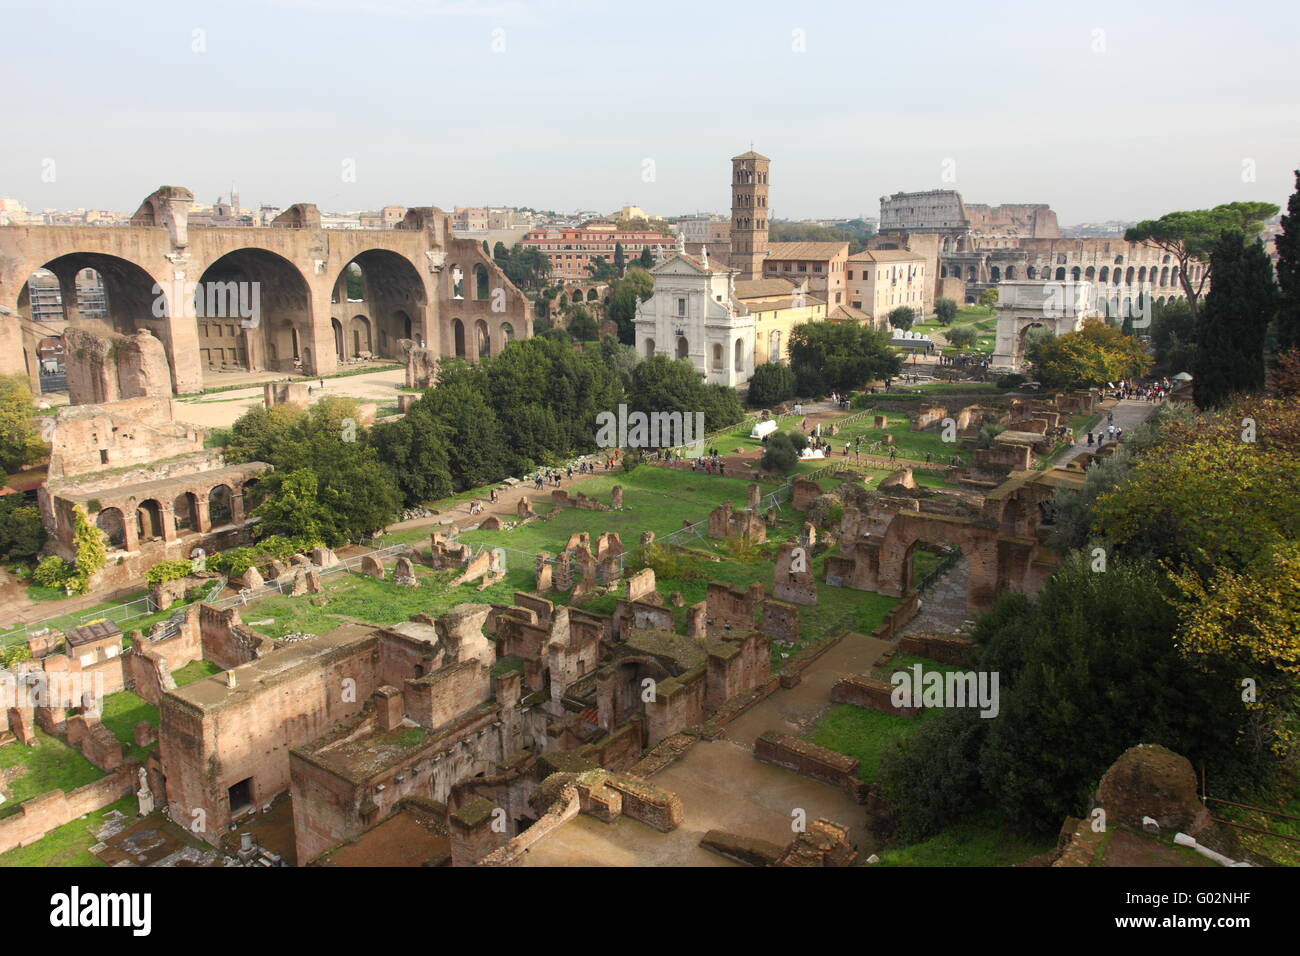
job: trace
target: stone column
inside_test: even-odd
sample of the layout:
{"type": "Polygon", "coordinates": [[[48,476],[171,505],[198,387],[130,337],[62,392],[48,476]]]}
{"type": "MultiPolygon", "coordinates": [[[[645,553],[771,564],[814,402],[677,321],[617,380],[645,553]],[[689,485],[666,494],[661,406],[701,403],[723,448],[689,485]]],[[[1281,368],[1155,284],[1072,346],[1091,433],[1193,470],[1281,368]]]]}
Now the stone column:
{"type": "Polygon", "coordinates": [[[201,494],[196,492],[195,514],[196,530],[201,533],[208,533],[211,529],[209,491],[201,494]]]}

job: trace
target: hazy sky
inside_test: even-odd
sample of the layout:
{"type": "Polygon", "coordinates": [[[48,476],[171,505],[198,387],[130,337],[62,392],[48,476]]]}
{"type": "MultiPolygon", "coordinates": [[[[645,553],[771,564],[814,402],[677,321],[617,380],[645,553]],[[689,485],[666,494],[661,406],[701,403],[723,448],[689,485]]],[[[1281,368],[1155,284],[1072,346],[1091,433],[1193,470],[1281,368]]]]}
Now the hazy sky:
{"type": "Polygon", "coordinates": [[[129,211],[161,184],[188,186],[205,203],[237,184],[243,206],[313,201],[324,210],[375,208],[386,203],[440,206],[494,204],[608,211],[634,203],[659,216],[728,208],[729,157],[753,147],[773,160],[771,208],[777,218],[877,215],[882,193],[956,187],[968,202],[1048,202],[1063,223],[1141,218],[1238,199],[1284,202],[1300,162],[1300,100],[1295,72],[1300,16],[1295,0],[1251,3],[1147,2],[1068,4],[1033,2],[846,3],[678,0],[261,0],[0,0],[5,147],[0,153],[0,191],[33,209],[95,207],[129,211]]]}

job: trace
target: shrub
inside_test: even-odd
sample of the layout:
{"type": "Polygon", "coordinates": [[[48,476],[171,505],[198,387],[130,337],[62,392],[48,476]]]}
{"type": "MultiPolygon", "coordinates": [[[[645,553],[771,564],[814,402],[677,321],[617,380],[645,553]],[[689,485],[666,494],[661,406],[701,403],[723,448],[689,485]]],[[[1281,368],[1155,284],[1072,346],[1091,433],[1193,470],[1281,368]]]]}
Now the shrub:
{"type": "Polygon", "coordinates": [[[1024,376],[1016,373],[1009,373],[1001,376],[996,380],[995,385],[998,389],[1004,389],[1008,390],[1017,388],[1024,384],[1028,379],[1024,376]]]}
{"type": "Polygon", "coordinates": [[[58,556],[50,555],[41,560],[32,573],[32,579],[34,583],[42,587],[53,588],[64,588],[76,574],[74,566],[58,556]]]}
{"type": "Polygon", "coordinates": [[[191,572],[193,567],[190,561],[184,560],[171,560],[158,562],[148,569],[145,574],[145,581],[151,585],[159,585],[188,576],[191,572]]]}
{"type": "Polygon", "coordinates": [[[944,332],[945,337],[950,344],[962,348],[968,348],[974,346],[978,339],[978,332],[973,326],[963,325],[944,332]]]}
{"type": "Polygon", "coordinates": [[[796,382],[794,373],[790,366],[769,362],[760,365],[756,368],[749,382],[747,401],[753,407],[769,408],[786,401],[794,396],[796,382]]]}

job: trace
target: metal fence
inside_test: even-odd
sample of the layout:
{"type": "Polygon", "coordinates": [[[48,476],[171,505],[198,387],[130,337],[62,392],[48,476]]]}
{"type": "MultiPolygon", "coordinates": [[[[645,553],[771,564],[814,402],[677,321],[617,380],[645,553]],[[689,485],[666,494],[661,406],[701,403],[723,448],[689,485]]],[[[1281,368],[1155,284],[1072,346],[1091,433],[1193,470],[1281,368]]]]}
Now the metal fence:
{"type": "MultiPolygon", "coordinates": [[[[293,576],[284,575],[258,589],[241,589],[238,594],[215,601],[208,601],[209,605],[221,610],[243,605],[262,598],[289,593],[293,586],[293,576]]],[[[341,560],[336,564],[326,568],[311,567],[319,576],[323,577],[345,571],[357,570],[366,558],[373,558],[381,562],[386,558],[408,554],[416,550],[411,543],[400,543],[341,560]]]]}

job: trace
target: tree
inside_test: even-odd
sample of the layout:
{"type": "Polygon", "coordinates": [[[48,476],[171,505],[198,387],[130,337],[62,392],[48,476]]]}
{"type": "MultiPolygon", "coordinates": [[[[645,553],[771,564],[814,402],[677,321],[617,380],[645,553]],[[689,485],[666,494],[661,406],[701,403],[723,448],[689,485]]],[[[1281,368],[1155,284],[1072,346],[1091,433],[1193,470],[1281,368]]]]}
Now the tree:
{"type": "Polygon", "coordinates": [[[346,275],[347,298],[351,301],[361,301],[366,299],[364,276],[361,268],[354,263],[350,263],[346,275]]]}
{"type": "Polygon", "coordinates": [[[85,594],[90,588],[90,579],[107,563],[107,546],[105,534],[97,527],[89,522],[84,506],[77,504],[74,508],[74,524],[73,547],[75,558],[75,573],[68,582],[77,593],[85,594]]]}
{"type": "Polygon", "coordinates": [[[611,336],[606,336],[601,340],[600,353],[602,360],[610,370],[616,374],[621,385],[624,390],[631,388],[632,372],[639,360],[634,347],[629,344],[625,344],[611,336]]]}
{"type": "Polygon", "coordinates": [[[280,535],[314,541],[324,541],[323,530],[330,520],[318,498],[318,482],[315,474],[309,468],[299,468],[285,474],[274,492],[253,510],[253,515],[259,519],[258,535],[280,535]]]}
{"type": "Polygon", "coordinates": [[[978,332],[972,325],[963,325],[945,331],[944,336],[948,343],[959,348],[971,348],[978,342],[978,332]]]}
{"type": "Polygon", "coordinates": [[[1277,348],[1279,352],[1300,348],[1300,170],[1295,170],[1296,190],[1290,197],[1286,212],[1281,218],[1281,231],[1274,241],[1278,258],[1276,270],[1281,297],[1277,318],[1277,348]]]}
{"type": "Polygon", "coordinates": [[[579,341],[596,341],[599,337],[599,331],[597,323],[588,310],[583,305],[575,305],[569,313],[568,331],[573,338],[579,341]]]}
{"type": "Polygon", "coordinates": [[[43,457],[46,451],[46,445],[41,441],[33,415],[35,411],[34,400],[24,377],[20,375],[2,375],[0,379],[0,472],[10,473],[43,457]]]}
{"type": "Polygon", "coordinates": [[[447,445],[447,430],[422,398],[413,404],[406,415],[394,420],[379,423],[371,430],[370,439],[380,458],[392,474],[406,506],[410,507],[449,496],[454,490],[447,445]]]}
{"type": "Polygon", "coordinates": [[[761,467],[767,471],[779,474],[791,474],[799,462],[801,452],[807,445],[807,438],[798,432],[776,431],[768,435],[760,462],[761,467]]]}
{"type": "Polygon", "coordinates": [[[639,260],[640,267],[645,270],[651,269],[655,264],[654,256],[649,246],[643,247],[639,260]]]}
{"type": "Polygon", "coordinates": [[[941,325],[949,325],[956,317],[959,311],[957,302],[950,298],[941,298],[935,301],[935,312],[936,318],[941,325]]]}
{"type": "Polygon", "coordinates": [[[305,409],[288,406],[252,409],[236,421],[225,457],[232,462],[256,460],[271,463],[276,469],[260,479],[254,492],[254,508],[277,494],[289,473],[306,468],[317,478],[316,497],[322,508],[321,539],[331,547],[353,541],[390,523],[396,517],[402,498],[392,471],[382,463],[367,431],[359,426],[356,399],[328,397],[305,409]]]}
{"type": "Polygon", "coordinates": [[[488,242],[485,238],[482,242],[482,248],[485,255],[491,257],[492,253],[488,242]]]}
{"type": "Polygon", "coordinates": [[[492,257],[498,266],[502,266],[509,258],[510,253],[508,249],[502,241],[497,241],[493,248],[492,257]]]}
{"type": "Polygon", "coordinates": [[[621,242],[616,242],[614,253],[614,267],[618,277],[620,278],[624,275],[626,264],[626,256],[621,242]]]}
{"type": "Polygon", "coordinates": [[[25,502],[22,495],[12,494],[0,498],[0,558],[20,562],[33,561],[45,542],[47,537],[39,507],[25,502]]]}
{"type": "Polygon", "coordinates": [[[892,338],[889,332],[864,324],[817,322],[797,325],[791,332],[789,342],[790,366],[796,374],[796,394],[812,397],[824,395],[833,390],[846,392],[861,387],[869,381],[897,376],[901,370],[901,359],[890,343],[892,338]]]}
{"type": "Polygon", "coordinates": [[[619,341],[632,346],[635,342],[635,315],[638,302],[648,300],[653,293],[653,277],[643,269],[634,266],[627,269],[625,277],[614,281],[611,285],[608,313],[610,319],[617,325],[619,341]]]}
{"type": "Polygon", "coordinates": [[[595,256],[586,266],[589,275],[593,280],[607,282],[617,278],[616,266],[605,260],[603,256],[595,256]]]}
{"type": "Polygon", "coordinates": [[[1189,306],[1184,299],[1175,299],[1166,303],[1154,305],[1150,334],[1151,344],[1154,361],[1153,371],[1159,374],[1171,375],[1191,370],[1195,346],[1195,323],[1189,306]]]}
{"type": "Polygon", "coordinates": [[[914,322],[916,317],[916,311],[908,306],[898,306],[888,313],[887,318],[890,325],[894,328],[902,330],[909,330],[914,322]]]}
{"type": "Polygon", "coordinates": [[[988,288],[981,291],[979,295],[978,302],[980,306],[991,311],[994,310],[998,301],[998,290],[995,288],[988,288]]]}
{"type": "Polygon", "coordinates": [[[1095,386],[1145,372],[1151,360],[1139,343],[1098,318],[1085,320],[1081,329],[1038,343],[1031,354],[1039,381],[1052,388],[1075,388],[1095,386]]]}
{"type": "Polygon", "coordinates": [[[1213,248],[1210,259],[1215,278],[1196,323],[1196,342],[1193,365],[1196,404],[1201,408],[1217,407],[1236,391],[1262,391],[1266,376],[1264,352],[1265,336],[1278,304],[1278,294],[1271,263],[1260,240],[1245,245],[1240,232],[1226,230],[1213,248]]]}
{"type": "Polygon", "coordinates": [[[1260,202],[1235,202],[1217,206],[1212,209],[1170,212],[1156,220],[1145,220],[1126,230],[1125,239],[1130,242],[1146,242],[1168,252],[1177,262],[1177,276],[1185,294],[1193,319],[1198,319],[1201,296],[1213,270],[1213,263],[1208,263],[1194,281],[1191,275],[1192,263],[1206,263],[1214,246],[1224,232],[1234,230],[1246,237],[1253,237],[1261,231],[1263,221],[1278,213],[1277,205],[1260,202]]]}
{"type": "Polygon", "coordinates": [[[655,355],[637,364],[632,372],[632,384],[626,400],[630,410],[648,413],[659,412],[704,413],[706,430],[715,431],[739,421],[744,417],[744,409],[735,390],[721,386],[706,386],[692,363],[688,359],[672,360],[663,355],[655,355]]]}
{"type": "Polygon", "coordinates": [[[747,401],[752,407],[770,408],[794,397],[796,381],[794,372],[789,366],[781,363],[767,362],[756,367],[748,383],[747,401]]]}

